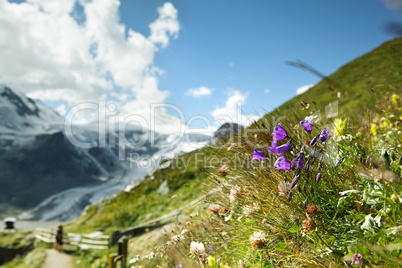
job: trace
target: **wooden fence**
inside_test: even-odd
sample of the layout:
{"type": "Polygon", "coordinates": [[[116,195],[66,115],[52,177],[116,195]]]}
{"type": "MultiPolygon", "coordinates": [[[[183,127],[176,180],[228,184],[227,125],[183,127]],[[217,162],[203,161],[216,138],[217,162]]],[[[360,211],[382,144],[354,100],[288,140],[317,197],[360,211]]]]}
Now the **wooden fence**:
{"type": "MultiPolygon", "coordinates": [[[[109,239],[110,241],[110,236],[106,235],[96,234],[98,233],[87,234],[63,233],[63,243],[79,247],[83,249],[108,249],[110,244],[109,239]]],[[[56,229],[51,229],[37,228],[35,232],[35,237],[38,239],[47,243],[51,243],[55,242],[55,239],[57,231],[56,229]]]]}

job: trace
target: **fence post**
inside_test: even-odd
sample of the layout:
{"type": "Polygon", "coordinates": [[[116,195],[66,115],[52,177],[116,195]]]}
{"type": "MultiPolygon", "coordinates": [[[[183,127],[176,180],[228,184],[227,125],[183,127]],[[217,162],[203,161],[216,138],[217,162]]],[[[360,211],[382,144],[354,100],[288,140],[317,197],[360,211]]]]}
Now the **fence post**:
{"type": "Polygon", "coordinates": [[[121,268],[126,268],[127,254],[128,239],[127,236],[123,235],[118,241],[118,255],[121,256],[121,268]]]}
{"type": "Polygon", "coordinates": [[[112,253],[111,252],[108,256],[108,268],[116,268],[114,260],[117,255],[118,254],[112,253]]]}

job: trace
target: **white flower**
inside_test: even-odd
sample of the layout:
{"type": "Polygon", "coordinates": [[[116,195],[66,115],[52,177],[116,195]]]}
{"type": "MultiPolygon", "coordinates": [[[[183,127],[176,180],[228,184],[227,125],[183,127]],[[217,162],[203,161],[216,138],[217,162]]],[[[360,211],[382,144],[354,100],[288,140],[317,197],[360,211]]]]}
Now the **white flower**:
{"type": "Polygon", "coordinates": [[[205,251],[205,248],[202,242],[193,242],[195,241],[191,242],[190,247],[190,253],[195,254],[203,254],[201,253],[205,251]]]}
{"type": "Polygon", "coordinates": [[[248,205],[243,207],[244,213],[245,215],[249,215],[253,213],[254,211],[258,211],[260,208],[258,204],[256,203],[251,204],[253,205],[248,205]]]}
{"type": "Polygon", "coordinates": [[[182,236],[183,235],[189,231],[187,229],[183,229],[181,232],[182,236]]]}
{"type": "Polygon", "coordinates": [[[172,239],[174,242],[179,242],[179,241],[184,239],[186,238],[182,235],[175,235],[177,236],[173,236],[172,239]]]}
{"type": "Polygon", "coordinates": [[[242,189],[241,188],[240,186],[236,185],[235,186],[231,188],[230,192],[229,201],[232,203],[236,201],[241,194],[242,189]]]}
{"type": "Polygon", "coordinates": [[[257,241],[262,241],[262,242],[266,241],[266,234],[264,232],[260,231],[257,231],[253,233],[253,234],[250,238],[250,239],[252,242],[257,241]]]}

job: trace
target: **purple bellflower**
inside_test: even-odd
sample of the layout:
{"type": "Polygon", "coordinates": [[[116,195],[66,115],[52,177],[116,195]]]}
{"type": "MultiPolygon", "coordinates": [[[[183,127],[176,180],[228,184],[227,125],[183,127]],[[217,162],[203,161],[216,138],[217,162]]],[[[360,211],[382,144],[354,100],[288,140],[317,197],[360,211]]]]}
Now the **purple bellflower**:
{"type": "Polygon", "coordinates": [[[264,152],[262,151],[258,151],[258,150],[254,148],[253,156],[252,161],[257,160],[263,160],[266,156],[264,152]]]}
{"type": "Polygon", "coordinates": [[[292,196],[292,192],[289,192],[289,194],[287,198],[287,201],[290,202],[291,202],[292,196]]]}
{"type": "Polygon", "coordinates": [[[268,148],[267,150],[277,155],[279,155],[279,153],[277,149],[278,147],[276,140],[273,140],[272,143],[272,147],[268,147],[268,148]]]}
{"type": "Polygon", "coordinates": [[[291,168],[291,162],[285,158],[285,157],[281,155],[278,159],[274,165],[275,169],[282,170],[290,170],[291,168]]]}
{"type": "Polygon", "coordinates": [[[291,162],[293,163],[299,167],[299,169],[303,169],[304,164],[303,159],[303,153],[299,153],[298,156],[291,162]]]}
{"type": "Polygon", "coordinates": [[[312,127],[311,122],[312,124],[311,119],[304,119],[307,121],[302,121],[301,120],[300,125],[303,126],[304,130],[309,133],[311,133],[313,126],[312,127]]]}
{"type": "Polygon", "coordinates": [[[319,137],[319,135],[316,136],[311,140],[310,145],[314,145],[317,141],[319,137]]]}
{"type": "Polygon", "coordinates": [[[283,154],[287,152],[288,152],[293,149],[293,144],[292,146],[291,141],[290,139],[287,143],[277,147],[278,148],[276,148],[279,154],[283,154]]]}
{"type": "Polygon", "coordinates": [[[296,175],[291,183],[291,188],[293,189],[297,183],[299,179],[300,176],[298,174],[297,177],[296,175]]]}
{"type": "Polygon", "coordinates": [[[271,134],[275,135],[273,137],[274,140],[281,140],[286,139],[284,138],[288,135],[287,134],[286,130],[282,127],[280,123],[278,123],[278,126],[274,128],[274,132],[271,134]]]}
{"type": "Polygon", "coordinates": [[[322,176],[321,173],[318,173],[316,178],[316,182],[319,183],[319,181],[320,181],[322,176]]]}
{"type": "Polygon", "coordinates": [[[324,128],[323,128],[321,133],[319,137],[320,141],[323,143],[327,142],[330,139],[331,135],[330,131],[328,131],[324,128]]]}

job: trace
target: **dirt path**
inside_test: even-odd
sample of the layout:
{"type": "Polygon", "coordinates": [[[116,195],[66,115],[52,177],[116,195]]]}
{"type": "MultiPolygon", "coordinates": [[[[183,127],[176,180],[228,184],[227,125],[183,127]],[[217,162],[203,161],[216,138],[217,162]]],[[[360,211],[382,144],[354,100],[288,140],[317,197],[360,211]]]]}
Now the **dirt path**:
{"type": "Polygon", "coordinates": [[[42,268],[73,268],[72,262],[72,258],[68,255],[64,253],[61,253],[53,249],[48,249],[46,250],[47,256],[46,260],[42,268]]]}

